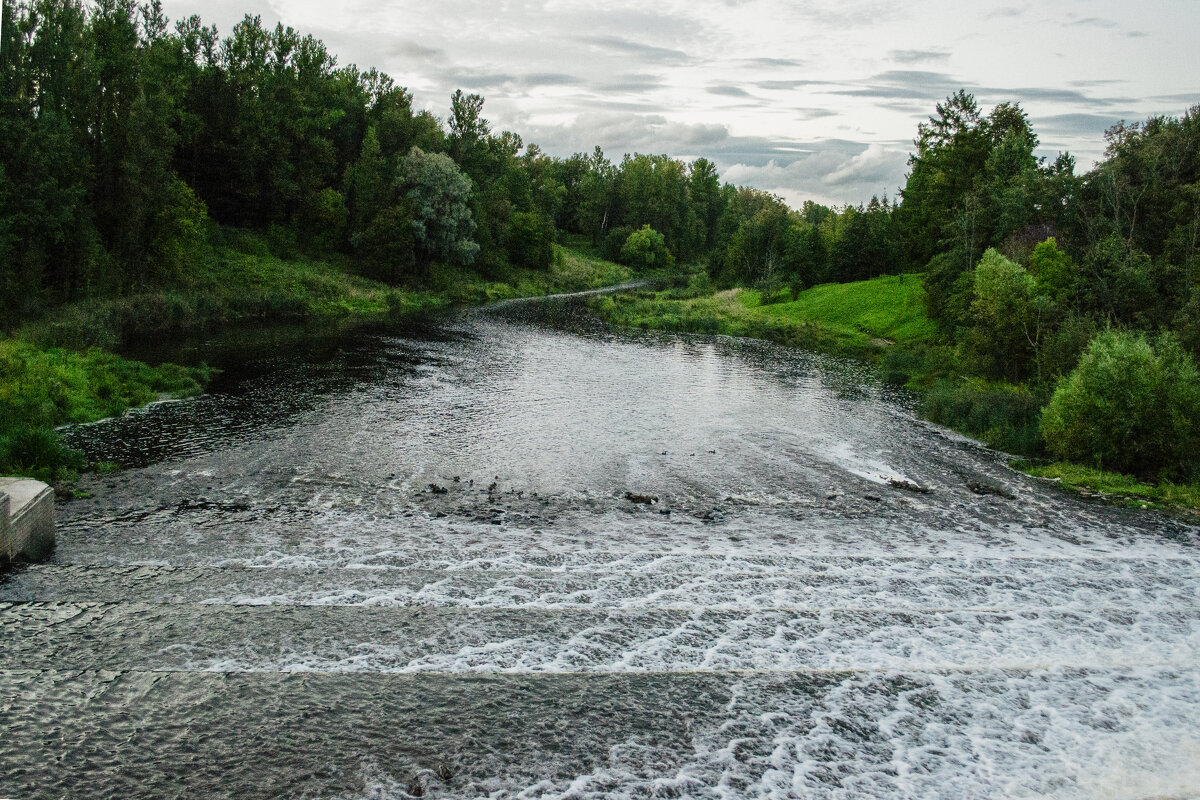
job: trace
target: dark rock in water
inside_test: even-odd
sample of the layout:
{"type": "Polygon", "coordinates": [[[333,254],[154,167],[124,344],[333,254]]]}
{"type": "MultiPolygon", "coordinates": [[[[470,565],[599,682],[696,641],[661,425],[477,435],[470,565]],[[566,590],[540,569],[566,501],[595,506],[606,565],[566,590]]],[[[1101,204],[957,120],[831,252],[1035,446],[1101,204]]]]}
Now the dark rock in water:
{"type": "Polygon", "coordinates": [[[881,498],[879,496],[871,495],[864,495],[864,499],[874,502],[881,502],[881,498]]]}
{"type": "Polygon", "coordinates": [[[444,494],[448,493],[448,488],[438,485],[434,483],[429,483],[428,487],[431,492],[435,494],[444,494]]]}
{"type": "Polygon", "coordinates": [[[658,501],[658,497],[633,493],[631,492],[626,492],[625,497],[628,500],[636,504],[652,505],[658,501]]]}
{"type": "Polygon", "coordinates": [[[442,762],[437,765],[437,774],[442,781],[447,782],[451,780],[453,776],[452,770],[447,763],[442,762]]]}
{"type": "Polygon", "coordinates": [[[894,488],[917,493],[928,493],[932,490],[927,486],[923,486],[912,481],[903,479],[889,478],[887,482],[889,486],[894,488]]]}
{"type": "Polygon", "coordinates": [[[975,481],[967,481],[966,484],[969,490],[978,495],[985,495],[998,496],[1010,500],[1016,500],[1016,495],[1001,487],[982,483],[975,481]]]}

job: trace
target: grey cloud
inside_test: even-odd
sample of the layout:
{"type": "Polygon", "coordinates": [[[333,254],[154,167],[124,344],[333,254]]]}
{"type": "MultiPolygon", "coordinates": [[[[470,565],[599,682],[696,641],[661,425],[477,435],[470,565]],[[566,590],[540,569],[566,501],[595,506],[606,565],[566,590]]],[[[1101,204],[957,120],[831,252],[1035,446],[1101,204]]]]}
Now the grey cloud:
{"type": "Polygon", "coordinates": [[[577,86],[583,82],[578,77],[560,73],[531,73],[519,75],[483,69],[475,70],[456,69],[441,74],[448,83],[466,90],[476,90],[480,91],[498,89],[517,91],[542,87],[565,86],[577,86]]]}
{"type": "Polygon", "coordinates": [[[429,59],[441,59],[444,55],[444,51],[440,49],[423,45],[416,42],[408,41],[403,41],[396,44],[391,50],[392,55],[405,57],[429,59]]]}
{"type": "Polygon", "coordinates": [[[666,64],[676,64],[687,63],[692,59],[682,51],[645,44],[617,36],[604,35],[600,36],[577,37],[577,41],[608,51],[629,55],[634,55],[649,61],[666,64]]]}
{"type": "Polygon", "coordinates": [[[890,70],[876,75],[857,88],[841,89],[831,93],[847,96],[864,97],[884,99],[901,100],[942,98],[964,87],[964,83],[945,73],[915,70],[890,70]]]}
{"type": "Polygon", "coordinates": [[[950,55],[949,51],[941,50],[894,50],[889,53],[889,57],[894,61],[905,64],[909,64],[930,61],[939,61],[948,59],[950,55]]]}
{"type": "Polygon", "coordinates": [[[511,85],[517,79],[512,74],[488,71],[463,70],[459,69],[448,71],[439,75],[443,82],[470,91],[483,91],[511,85]]]}
{"type": "Polygon", "coordinates": [[[709,94],[734,97],[743,97],[748,98],[753,96],[749,92],[739,87],[731,85],[709,85],[706,90],[709,94]]]}
{"type": "Polygon", "coordinates": [[[1183,93],[1159,95],[1149,98],[1157,102],[1163,102],[1184,104],[1189,107],[1193,105],[1200,104],[1200,91],[1183,93]]]}
{"type": "Polygon", "coordinates": [[[822,81],[798,79],[796,80],[769,80],[759,81],[754,84],[757,88],[772,91],[788,91],[810,86],[831,85],[830,81],[822,81]]]}
{"type": "Polygon", "coordinates": [[[580,79],[571,75],[559,73],[533,73],[519,77],[516,81],[518,85],[529,87],[554,86],[575,86],[583,83],[580,79]]]}
{"type": "Polygon", "coordinates": [[[1033,120],[1036,130],[1043,130],[1052,135],[1081,136],[1086,136],[1098,138],[1106,130],[1113,125],[1133,115],[1082,113],[1068,113],[1041,117],[1033,120]]]}
{"type": "Polygon", "coordinates": [[[739,62],[746,66],[773,69],[782,69],[797,68],[805,66],[807,62],[802,60],[795,59],[775,58],[751,58],[747,59],[743,59],[739,62]]]}
{"type": "Polygon", "coordinates": [[[618,76],[615,80],[599,84],[595,87],[604,92],[619,92],[632,93],[649,91],[660,88],[665,85],[663,78],[657,75],[644,73],[632,73],[618,76]]]}
{"type": "Polygon", "coordinates": [[[1087,17],[1079,17],[1073,14],[1067,14],[1067,24],[1073,26],[1088,27],[1086,26],[1108,29],[1114,29],[1119,27],[1117,22],[1107,19],[1093,16],[1087,17]]]}
{"type": "Polygon", "coordinates": [[[1025,14],[1029,7],[1008,6],[994,10],[986,15],[985,19],[1008,18],[1012,18],[1019,17],[1025,14]]]}

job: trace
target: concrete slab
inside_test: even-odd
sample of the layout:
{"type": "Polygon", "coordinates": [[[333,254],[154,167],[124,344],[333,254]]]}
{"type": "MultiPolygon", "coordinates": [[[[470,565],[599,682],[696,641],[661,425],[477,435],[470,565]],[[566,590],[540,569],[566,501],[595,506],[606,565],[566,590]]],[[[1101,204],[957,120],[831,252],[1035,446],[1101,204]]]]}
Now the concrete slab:
{"type": "Polygon", "coordinates": [[[22,560],[35,561],[45,558],[53,550],[55,537],[54,510],[54,492],[48,485],[39,481],[21,478],[0,478],[0,558],[7,560],[22,560]]]}

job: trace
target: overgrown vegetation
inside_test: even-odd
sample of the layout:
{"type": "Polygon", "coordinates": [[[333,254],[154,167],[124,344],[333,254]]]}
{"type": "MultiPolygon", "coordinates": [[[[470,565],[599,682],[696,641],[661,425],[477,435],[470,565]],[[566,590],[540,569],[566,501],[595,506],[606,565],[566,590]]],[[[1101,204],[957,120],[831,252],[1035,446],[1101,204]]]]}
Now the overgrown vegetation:
{"type": "Polygon", "coordinates": [[[212,374],[207,367],[186,368],[168,364],[156,368],[92,348],[84,352],[41,348],[28,342],[0,341],[0,472],[27,475],[48,481],[66,479],[85,466],[81,455],[61,445],[52,428],[68,423],[93,421],[118,414],[130,407],[143,405],[160,397],[186,397],[200,392],[212,374]]]}

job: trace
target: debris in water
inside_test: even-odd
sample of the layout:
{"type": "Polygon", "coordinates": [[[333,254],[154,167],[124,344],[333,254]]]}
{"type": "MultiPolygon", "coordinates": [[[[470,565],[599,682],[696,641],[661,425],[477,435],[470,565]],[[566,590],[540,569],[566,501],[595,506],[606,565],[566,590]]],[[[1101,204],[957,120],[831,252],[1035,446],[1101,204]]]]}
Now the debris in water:
{"type": "Polygon", "coordinates": [[[435,483],[431,483],[427,485],[429,489],[433,494],[448,494],[448,488],[435,483]]]}
{"type": "Polygon", "coordinates": [[[930,487],[921,485],[915,482],[906,479],[890,478],[887,481],[888,485],[894,488],[912,492],[921,493],[925,494],[931,491],[930,487]]]}
{"type": "Polygon", "coordinates": [[[625,497],[628,500],[636,504],[640,504],[651,505],[658,502],[659,497],[655,496],[637,494],[630,492],[626,492],[625,497]]]}
{"type": "Polygon", "coordinates": [[[966,484],[969,490],[978,495],[987,495],[998,496],[1010,500],[1016,500],[1016,495],[1001,487],[974,481],[967,481],[966,484]]]}
{"type": "Polygon", "coordinates": [[[447,782],[451,780],[453,776],[451,769],[446,762],[440,762],[437,766],[436,773],[442,781],[447,782]]]}

